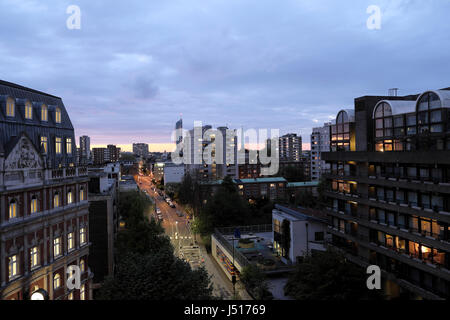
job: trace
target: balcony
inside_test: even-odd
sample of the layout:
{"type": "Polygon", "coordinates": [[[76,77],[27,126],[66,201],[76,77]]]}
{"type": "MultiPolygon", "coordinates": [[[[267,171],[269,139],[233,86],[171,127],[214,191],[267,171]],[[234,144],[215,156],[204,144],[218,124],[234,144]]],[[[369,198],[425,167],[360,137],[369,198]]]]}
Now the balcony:
{"type": "Polygon", "coordinates": [[[49,177],[47,174],[47,177],[51,180],[55,180],[69,178],[87,176],[87,168],[85,167],[69,167],[67,168],[63,168],[53,169],[49,171],[49,177]]]}

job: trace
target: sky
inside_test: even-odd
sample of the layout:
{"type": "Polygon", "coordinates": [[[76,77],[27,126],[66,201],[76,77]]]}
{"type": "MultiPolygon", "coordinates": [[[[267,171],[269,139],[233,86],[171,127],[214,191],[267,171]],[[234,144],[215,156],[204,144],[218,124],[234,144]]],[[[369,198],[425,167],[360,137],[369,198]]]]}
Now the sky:
{"type": "Polygon", "coordinates": [[[389,88],[397,87],[401,96],[450,86],[449,0],[340,1],[332,0],[188,0],[67,1],[61,0],[0,0],[0,79],[16,83],[62,97],[75,129],[76,136],[90,135],[92,146],[116,144],[129,151],[131,142],[149,142],[151,151],[171,151],[171,134],[177,120],[182,116],[185,128],[190,129],[196,120],[215,126],[227,125],[231,128],[279,129],[281,133],[296,133],[302,135],[304,148],[308,148],[311,130],[336,116],[340,109],[353,107],[354,98],[365,95],[386,95],[389,88]],[[76,4],[81,12],[80,29],[68,29],[66,20],[73,21],[66,8],[76,4]],[[369,29],[366,24],[372,13],[366,10],[372,4],[381,9],[380,29],[369,29]]]}

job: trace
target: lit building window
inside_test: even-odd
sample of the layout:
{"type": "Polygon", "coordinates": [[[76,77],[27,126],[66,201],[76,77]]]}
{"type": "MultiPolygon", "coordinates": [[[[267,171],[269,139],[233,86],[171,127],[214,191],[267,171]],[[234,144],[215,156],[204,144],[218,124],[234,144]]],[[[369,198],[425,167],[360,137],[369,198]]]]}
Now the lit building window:
{"type": "Polygon", "coordinates": [[[45,136],[41,136],[41,145],[45,153],[47,153],[47,137],[45,136]]]}
{"type": "Polygon", "coordinates": [[[37,246],[36,246],[30,249],[30,264],[31,268],[37,267],[39,264],[39,258],[38,253],[39,251],[37,246]]]}
{"type": "Polygon", "coordinates": [[[54,195],[53,200],[53,204],[54,208],[56,208],[60,206],[60,199],[59,194],[57,191],[54,195]]]}
{"type": "Polygon", "coordinates": [[[84,300],[86,299],[85,292],[85,286],[84,284],[80,286],[80,300],[84,300]]]}
{"type": "Polygon", "coordinates": [[[74,234],[75,233],[72,232],[68,233],[67,239],[68,243],[67,241],[68,249],[69,251],[73,250],[75,246],[74,241],[74,234]]]}
{"type": "Polygon", "coordinates": [[[60,137],[56,137],[55,140],[55,150],[56,154],[61,154],[62,152],[62,142],[60,137]]]}
{"type": "Polygon", "coordinates": [[[73,203],[73,199],[72,192],[70,189],[67,194],[67,203],[69,204],[73,203]]]}
{"type": "Polygon", "coordinates": [[[79,198],[80,196],[80,201],[84,201],[84,188],[82,187],[81,186],[80,190],[79,194],[80,192],[79,198]]]}
{"type": "Polygon", "coordinates": [[[38,205],[36,196],[33,196],[31,200],[30,207],[30,213],[36,213],[38,209],[37,210],[37,205],[38,205]]]}
{"type": "Polygon", "coordinates": [[[14,117],[15,115],[15,104],[13,99],[12,98],[8,98],[6,104],[6,115],[9,117],[14,117]]]}
{"type": "Polygon", "coordinates": [[[80,259],[80,270],[81,272],[85,272],[85,263],[84,259],[80,259]]]}
{"type": "Polygon", "coordinates": [[[31,102],[27,101],[25,104],[25,118],[28,119],[32,119],[32,107],[31,102]]]}
{"type": "Polygon", "coordinates": [[[10,201],[9,208],[9,217],[10,219],[18,217],[17,216],[17,203],[14,199],[10,201]]]}
{"type": "Polygon", "coordinates": [[[60,237],[53,239],[53,254],[55,258],[60,256],[62,255],[61,244],[61,237],[60,237]]]}
{"type": "Polygon", "coordinates": [[[58,272],[54,275],[53,282],[53,288],[56,289],[60,287],[61,285],[61,277],[58,272]]]}
{"type": "Polygon", "coordinates": [[[67,138],[66,141],[66,150],[67,154],[72,154],[72,140],[71,138],[67,138]]]}
{"type": "Polygon", "coordinates": [[[42,105],[41,108],[41,121],[48,121],[48,109],[46,105],[42,105]]]}
{"type": "Polygon", "coordinates": [[[70,292],[68,295],[68,300],[73,300],[74,298],[73,292],[70,292]]]}
{"type": "Polygon", "coordinates": [[[86,229],[87,228],[83,227],[81,228],[80,229],[80,244],[82,245],[86,244],[87,239],[86,238],[86,229]]]}
{"type": "Polygon", "coordinates": [[[17,276],[18,274],[18,268],[17,255],[12,255],[14,256],[9,257],[9,279],[11,279],[17,276]]]}
{"type": "Polygon", "coordinates": [[[61,123],[61,110],[58,106],[55,111],[55,119],[56,123],[61,123]]]}

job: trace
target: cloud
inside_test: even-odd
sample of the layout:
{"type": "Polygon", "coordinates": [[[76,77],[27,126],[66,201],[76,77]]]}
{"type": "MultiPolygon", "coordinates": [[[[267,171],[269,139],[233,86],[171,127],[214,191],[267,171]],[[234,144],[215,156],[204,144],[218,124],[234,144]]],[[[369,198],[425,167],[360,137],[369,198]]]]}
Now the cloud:
{"type": "Polygon", "coordinates": [[[418,93],[427,89],[447,87],[450,68],[448,62],[449,2],[427,1],[378,1],[382,14],[381,30],[368,30],[366,9],[374,1],[310,1],[288,0],[276,3],[268,0],[162,1],[139,1],[115,2],[78,0],[82,15],[81,30],[67,30],[66,25],[66,8],[73,2],[64,0],[34,1],[5,0],[0,3],[0,63],[3,79],[61,96],[70,114],[77,135],[88,134],[110,143],[128,144],[136,138],[155,143],[169,143],[171,131],[181,112],[187,128],[192,126],[194,120],[237,128],[280,128],[281,133],[294,132],[303,134],[303,142],[309,141],[310,129],[332,119],[341,108],[352,108],[355,96],[386,94],[389,87],[400,87],[400,94],[418,93]]]}

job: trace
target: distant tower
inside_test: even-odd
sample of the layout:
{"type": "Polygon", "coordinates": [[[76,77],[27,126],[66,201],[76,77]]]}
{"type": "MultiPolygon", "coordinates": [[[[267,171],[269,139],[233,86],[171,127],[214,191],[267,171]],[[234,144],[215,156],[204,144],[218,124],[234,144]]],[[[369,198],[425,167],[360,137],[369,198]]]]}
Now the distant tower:
{"type": "Polygon", "coordinates": [[[399,88],[393,88],[389,89],[389,93],[388,91],[389,96],[397,96],[397,95],[399,88]]]}

